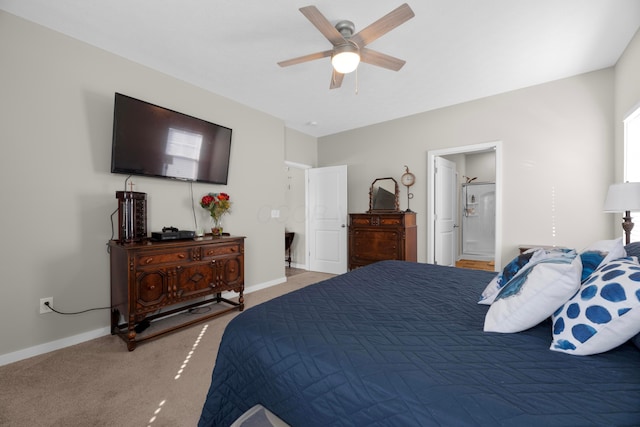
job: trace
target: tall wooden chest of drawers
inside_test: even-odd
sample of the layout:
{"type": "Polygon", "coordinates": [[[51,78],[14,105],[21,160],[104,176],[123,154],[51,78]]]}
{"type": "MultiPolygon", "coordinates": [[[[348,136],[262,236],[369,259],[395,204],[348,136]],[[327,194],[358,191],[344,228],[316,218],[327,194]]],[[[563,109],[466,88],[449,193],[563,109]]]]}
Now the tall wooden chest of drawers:
{"type": "Polygon", "coordinates": [[[350,214],[349,235],[349,270],[383,260],[396,260],[417,261],[417,235],[416,214],[412,212],[394,212],[390,213],[366,213],[350,214]]]}

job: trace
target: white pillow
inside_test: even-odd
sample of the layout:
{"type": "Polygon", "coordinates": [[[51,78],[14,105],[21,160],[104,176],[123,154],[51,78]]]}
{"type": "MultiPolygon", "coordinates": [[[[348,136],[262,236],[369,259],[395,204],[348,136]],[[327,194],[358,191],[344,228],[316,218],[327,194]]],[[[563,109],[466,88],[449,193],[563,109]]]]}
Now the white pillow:
{"type": "Polygon", "coordinates": [[[532,248],[521,254],[516,257],[505,266],[502,272],[493,278],[482,293],[478,304],[491,305],[501,288],[521,271],[528,264],[532,262],[536,262],[541,259],[545,258],[548,252],[540,248],[532,248]]]}
{"type": "Polygon", "coordinates": [[[549,349],[576,355],[587,355],[605,352],[622,344],[640,332],[640,265],[636,257],[628,257],[609,262],[596,270],[575,295],[553,314],[553,341],[549,349]]]}
{"type": "Polygon", "coordinates": [[[491,332],[513,333],[531,328],[550,316],[579,289],[582,266],[581,260],[574,250],[564,249],[555,249],[547,251],[547,256],[536,262],[530,262],[500,290],[485,316],[484,331],[491,332]]]}

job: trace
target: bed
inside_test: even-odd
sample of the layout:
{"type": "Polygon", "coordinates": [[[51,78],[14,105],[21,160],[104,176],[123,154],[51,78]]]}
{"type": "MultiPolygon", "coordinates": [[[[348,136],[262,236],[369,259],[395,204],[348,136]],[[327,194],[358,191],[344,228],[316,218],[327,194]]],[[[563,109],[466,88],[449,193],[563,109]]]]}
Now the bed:
{"type": "Polygon", "coordinates": [[[228,426],[252,406],[261,404],[291,426],[567,426],[640,425],[640,350],[629,342],[605,353],[591,356],[575,356],[549,350],[551,339],[551,321],[547,320],[524,332],[507,334],[482,332],[488,306],[477,304],[480,293],[497,273],[399,261],[382,261],[307,287],[251,308],[231,321],[223,336],[199,426],[228,426]]]}

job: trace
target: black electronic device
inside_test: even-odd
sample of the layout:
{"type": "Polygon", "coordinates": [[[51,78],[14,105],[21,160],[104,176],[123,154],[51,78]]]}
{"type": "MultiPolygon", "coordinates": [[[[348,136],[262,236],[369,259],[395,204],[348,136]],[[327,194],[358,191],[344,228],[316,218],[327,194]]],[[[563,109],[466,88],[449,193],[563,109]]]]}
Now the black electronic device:
{"type": "Polygon", "coordinates": [[[146,193],[127,191],[116,191],[116,197],[118,200],[118,243],[128,243],[140,241],[147,237],[146,193]]]}
{"type": "Polygon", "coordinates": [[[179,230],[174,227],[164,227],[161,232],[152,232],[152,239],[160,241],[173,240],[187,239],[191,239],[195,237],[195,232],[190,230],[179,230]]]}
{"type": "Polygon", "coordinates": [[[227,184],[232,133],[232,129],[165,108],[118,93],[115,93],[114,106],[111,173],[160,177],[217,184],[227,184]]]}

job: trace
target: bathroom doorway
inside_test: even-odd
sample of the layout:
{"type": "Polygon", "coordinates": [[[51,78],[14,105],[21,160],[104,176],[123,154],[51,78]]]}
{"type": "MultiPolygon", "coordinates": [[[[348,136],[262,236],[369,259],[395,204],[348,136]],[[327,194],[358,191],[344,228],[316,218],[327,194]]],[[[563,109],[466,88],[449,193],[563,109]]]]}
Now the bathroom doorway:
{"type": "Polygon", "coordinates": [[[502,160],[501,141],[431,151],[428,152],[428,173],[429,181],[427,188],[428,211],[427,216],[427,262],[436,264],[449,265],[453,266],[460,262],[463,251],[463,241],[465,234],[469,237],[469,227],[466,233],[461,229],[464,218],[464,209],[472,209],[480,210],[480,205],[473,207],[462,198],[463,190],[462,184],[470,184],[481,181],[493,183],[493,196],[482,201],[488,203],[493,203],[494,213],[493,223],[490,231],[493,231],[493,242],[487,242],[490,237],[483,236],[482,243],[477,239],[469,238],[473,252],[481,251],[470,258],[471,264],[476,264],[485,269],[500,271],[501,267],[501,251],[502,171],[501,166],[502,160]],[[451,233],[436,232],[438,206],[436,201],[444,199],[438,196],[438,192],[447,192],[448,198],[460,201],[456,216],[453,222],[451,233]],[[454,184],[440,184],[451,180],[438,180],[436,162],[437,158],[442,158],[454,163],[456,170],[456,179],[454,184]],[[475,156],[485,162],[489,159],[492,163],[492,174],[482,178],[482,173],[477,173],[478,167],[472,163],[476,161],[475,156]],[[455,248],[453,257],[447,255],[445,249],[451,246],[455,248]],[[444,242],[442,236],[449,236],[449,240],[444,242]],[[489,253],[492,248],[494,253],[489,253]],[[466,162],[470,162],[468,168],[466,162]]]}

